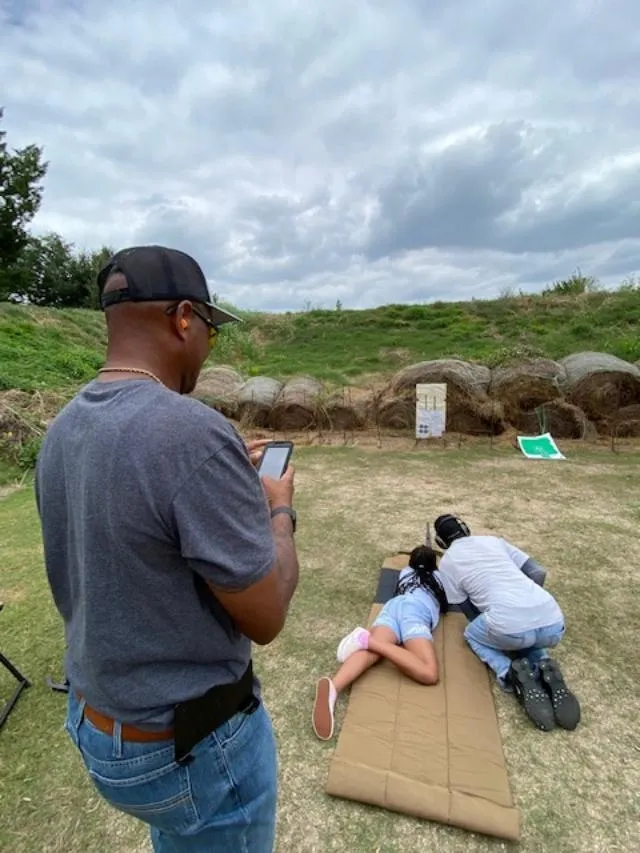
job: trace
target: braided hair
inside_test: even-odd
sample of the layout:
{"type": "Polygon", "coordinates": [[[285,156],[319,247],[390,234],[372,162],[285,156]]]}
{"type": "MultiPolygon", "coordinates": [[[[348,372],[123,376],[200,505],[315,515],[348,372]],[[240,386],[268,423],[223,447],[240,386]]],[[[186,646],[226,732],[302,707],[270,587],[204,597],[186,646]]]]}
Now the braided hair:
{"type": "Polygon", "coordinates": [[[434,596],[438,602],[441,614],[446,614],[448,610],[448,602],[443,588],[440,582],[433,574],[437,569],[437,565],[436,552],[431,548],[422,544],[412,550],[409,560],[409,566],[415,573],[421,585],[429,590],[434,596]]]}

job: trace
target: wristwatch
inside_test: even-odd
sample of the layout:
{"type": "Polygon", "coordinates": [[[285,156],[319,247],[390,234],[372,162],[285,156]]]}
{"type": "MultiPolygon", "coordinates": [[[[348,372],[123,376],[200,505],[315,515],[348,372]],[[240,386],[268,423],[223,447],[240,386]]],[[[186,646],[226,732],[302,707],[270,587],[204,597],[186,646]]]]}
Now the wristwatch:
{"type": "Polygon", "coordinates": [[[271,512],[271,518],[273,518],[279,514],[287,514],[291,519],[294,533],[296,532],[297,520],[297,516],[296,512],[293,508],[286,506],[281,506],[274,508],[271,512]]]}

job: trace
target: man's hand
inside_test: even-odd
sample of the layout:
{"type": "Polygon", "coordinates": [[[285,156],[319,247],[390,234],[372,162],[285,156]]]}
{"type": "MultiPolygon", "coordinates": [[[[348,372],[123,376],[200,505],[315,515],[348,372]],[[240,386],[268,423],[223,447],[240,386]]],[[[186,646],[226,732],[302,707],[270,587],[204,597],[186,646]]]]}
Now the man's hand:
{"type": "Polygon", "coordinates": [[[295,491],[294,482],[295,470],[293,466],[289,465],[280,480],[265,476],[261,478],[264,490],[270,507],[274,508],[277,506],[292,506],[294,491],[295,491]]]}
{"type": "Polygon", "coordinates": [[[259,465],[263,455],[265,446],[270,443],[270,439],[257,439],[246,442],[245,443],[252,464],[256,467],[259,465]]]}

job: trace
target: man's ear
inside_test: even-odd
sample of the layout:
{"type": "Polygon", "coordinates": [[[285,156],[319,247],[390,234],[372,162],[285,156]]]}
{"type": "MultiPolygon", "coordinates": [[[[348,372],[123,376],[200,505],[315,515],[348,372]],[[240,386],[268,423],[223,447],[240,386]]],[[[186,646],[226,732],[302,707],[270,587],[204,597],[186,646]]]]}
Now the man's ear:
{"type": "Polygon", "coordinates": [[[193,318],[192,304],[188,301],[184,301],[178,305],[175,316],[176,330],[179,336],[183,341],[186,337],[193,318]]]}

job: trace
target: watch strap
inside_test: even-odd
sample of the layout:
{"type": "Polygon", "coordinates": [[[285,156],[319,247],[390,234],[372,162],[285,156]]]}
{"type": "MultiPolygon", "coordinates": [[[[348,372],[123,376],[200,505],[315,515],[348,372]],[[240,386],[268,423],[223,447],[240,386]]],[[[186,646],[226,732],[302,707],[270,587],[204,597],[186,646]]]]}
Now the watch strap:
{"type": "Polygon", "coordinates": [[[296,513],[294,509],[288,506],[283,505],[274,508],[271,512],[271,519],[280,514],[287,514],[290,518],[292,522],[293,528],[294,533],[297,525],[297,517],[296,513]]]}

